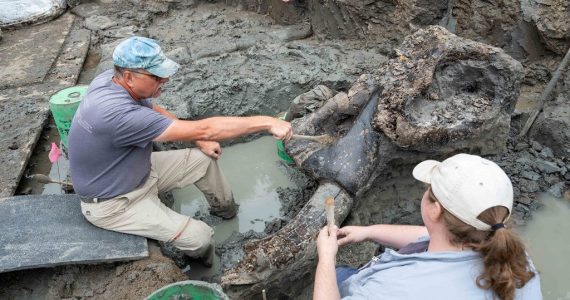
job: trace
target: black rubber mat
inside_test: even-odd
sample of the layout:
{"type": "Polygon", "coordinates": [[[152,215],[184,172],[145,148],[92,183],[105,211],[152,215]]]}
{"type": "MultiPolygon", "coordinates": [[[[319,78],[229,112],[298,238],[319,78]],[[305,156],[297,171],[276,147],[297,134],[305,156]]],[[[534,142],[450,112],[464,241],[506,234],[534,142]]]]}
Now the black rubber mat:
{"type": "Polygon", "coordinates": [[[0,273],[10,271],[70,264],[103,262],[138,259],[148,257],[148,248],[146,238],[127,234],[119,233],[98,228],[89,223],[81,214],[80,201],[77,195],[34,195],[30,196],[18,196],[0,199],[0,273]]]}

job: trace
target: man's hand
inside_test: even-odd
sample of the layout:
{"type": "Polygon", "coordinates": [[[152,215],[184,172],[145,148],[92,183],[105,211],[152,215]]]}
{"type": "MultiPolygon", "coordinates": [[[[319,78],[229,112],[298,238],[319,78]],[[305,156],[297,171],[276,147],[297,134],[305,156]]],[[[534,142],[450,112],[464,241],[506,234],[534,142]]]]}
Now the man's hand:
{"type": "Polygon", "coordinates": [[[269,131],[276,139],[285,140],[289,140],[291,137],[293,133],[291,125],[289,122],[285,121],[275,118],[273,123],[270,128],[269,131]]]}
{"type": "Polygon", "coordinates": [[[317,249],[318,253],[319,261],[331,261],[334,263],[336,256],[338,248],[337,239],[337,234],[338,228],[335,226],[330,227],[329,231],[329,226],[325,226],[320,232],[317,239],[317,249]]]}
{"type": "Polygon", "coordinates": [[[219,143],[215,141],[195,141],[196,146],[206,155],[215,159],[219,159],[222,153],[222,151],[221,147],[219,143]]]}
{"type": "Polygon", "coordinates": [[[341,246],[348,244],[357,243],[362,242],[368,239],[368,234],[369,228],[362,226],[345,226],[338,231],[338,236],[341,237],[338,241],[338,245],[341,246]]]}

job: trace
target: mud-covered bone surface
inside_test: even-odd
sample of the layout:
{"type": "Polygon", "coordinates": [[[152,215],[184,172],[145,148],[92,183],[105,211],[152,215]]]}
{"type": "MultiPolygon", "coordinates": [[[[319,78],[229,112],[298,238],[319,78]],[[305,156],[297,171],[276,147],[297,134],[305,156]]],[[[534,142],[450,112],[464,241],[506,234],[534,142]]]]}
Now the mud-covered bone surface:
{"type": "Polygon", "coordinates": [[[460,149],[464,140],[481,139],[481,153],[492,153],[503,148],[509,129],[510,118],[519,94],[520,82],[524,75],[522,65],[500,49],[484,44],[461,38],[438,26],[433,26],[418,31],[406,38],[400,47],[396,49],[397,57],[388,61],[377,73],[379,77],[379,83],[383,88],[375,118],[375,128],[385,134],[397,145],[411,150],[430,151],[460,149]],[[493,138],[488,137],[492,133],[493,138]]]}

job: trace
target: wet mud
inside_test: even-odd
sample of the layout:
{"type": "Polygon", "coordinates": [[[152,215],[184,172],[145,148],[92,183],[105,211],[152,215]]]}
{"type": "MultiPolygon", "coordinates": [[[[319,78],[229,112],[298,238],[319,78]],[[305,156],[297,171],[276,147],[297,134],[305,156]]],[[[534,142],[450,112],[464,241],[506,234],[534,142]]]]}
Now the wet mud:
{"type": "Polygon", "coordinates": [[[93,265],[80,265],[11,272],[0,274],[0,298],[5,299],[143,299],[154,291],[172,282],[187,280],[187,276],[174,264],[172,260],[162,255],[157,244],[149,242],[149,258],[131,263],[117,263],[93,265]]]}
{"type": "MultiPolygon", "coordinates": [[[[362,74],[372,74],[390,60],[398,59],[402,54],[395,51],[406,36],[428,25],[441,25],[459,36],[501,48],[522,65],[521,88],[514,109],[500,118],[509,130],[502,130],[500,137],[488,135],[496,140],[488,153],[499,153],[488,157],[499,163],[513,179],[516,201],[512,224],[524,227],[543,203],[535,194],[544,191],[558,198],[568,190],[570,174],[567,103],[570,79],[564,75],[535,130],[531,132],[531,139],[515,140],[516,132],[523,124],[560,58],[568,41],[568,18],[559,17],[570,9],[562,0],[549,5],[536,1],[506,1],[498,8],[483,1],[380,1],[373,3],[357,1],[295,1],[290,5],[277,1],[234,0],[223,3],[179,1],[135,0],[123,2],[103,1],[82,1],[68,12],[74,19],[70,36],[88,33],[89,50],[78,54],[62,50],[42,82],[30,87],[1,88],[3,132],[0,145],[13,161],[25,165],[47,119],[47,99],[55,90],[77,83],[87,83],[97,74],[110,67],[112,50],[122,39],[133,34],[148,36],[160,40],[167,54],[183,65],[179,74],[164,87],[163,96],[157,102],[184,119],[197,119],[215,115],[277,114],[286,111],[294,98],[322,83],[343,97],[362,74]],[[61,71],[64,61],[77,68],[77,61],[83,62],[83,71],[77,76],[61,71]],[[36,122],[13,135],[7,133],[30,120],[36,122]],[[17,107],[7,100],[21,99],[17,107]]],[[[288,167],[288,175],[297,187],[276,188],[282,209],[277,217],[259,221],[264,230],[230,234],[215,250],[222,257],[215,272],[205,270],[167,245],[151,247],[151,258],[136,262],[91,266],[74,266],[0,274],[0,294],[0,298],[27,298],[140,299],[164,285],[189,278],[221,281],[224,268],[227,281],[237,284],[225,290],[236,299],[260,299],[261,290],[267,288],[270,298],[291,299],[309,299],[315,259],[313,245],[302,242],[314,240],[313,225],[304,224],[301,231],[293,230],[296,215],[303,214],[322,221],[318,204],[308,205],[324,177],[303,174],[298,167],[288,167]],[[274,273],[289,264],[301,273],[274,273]]],[[[424,188],[410,177],[412,165],[406,158],[389,162],[381,173],[374,174],[366,184],[351,186],[353,192],[364,186],[367,191],[343,198],[347,206],[339,222],[346,224],[395,223],[420,224],[418,197],[424,188]]],[[[417,123],[429,117],[420,111],[436,89],[445,98],[452,98],[458,90],[470,91],[474,102],[487,99],[494,91],[463,84],[484,74],[487,81],[477,83],[481,88],[495,84],[497,71],[488,65],[449,64],[449,68],[440,68],[430,91],[416,95],[416,107],[409,116],[417,123]],[[450,84],[459,73],[466,77],[459,87],[450,84]]],[[[338,263],[359,266],[380,250],[377,244],[366,243],[340,249],[338,263]]],[[[323,118],[323,124],[345,136],[369,98],[346,114],[338,114],[336,120],[323,118]]],[[[213,226],[221,224],[223,220],[200,213],[194,216],[213,226]]],[[[11,185],[11,194],[23,173],[8,170],[11,185]]],[[[3,29],[0,49],[3,54],[5,43],[16,31],[3,29]]],[[[183,142],[157,145],[162,150],[191,146],[183,142]]],[[[380,148],[381,155],[391,155],[393,148],[380,148]]],[[[401,145],[413,144],[416,137],[407,137],[401,145]]],[[[174,202],[171,194],[163,199],[171,206],[174,202]]],[[[453,123],[454,115],[447,117],[443,108],[441,115],[453,123]]],[[[18,193],[38,192],[24,187],[18,193]]],[[[45,147],[45,139],[40,137],[38,147],[45,147]]],[[[396,131],[391,138],[402,138],[396,131]]],[[[69,38],[62,48],[68,50],[69,38]]],[[[335,171],[330,163],[325,168],[335,171]]]]}

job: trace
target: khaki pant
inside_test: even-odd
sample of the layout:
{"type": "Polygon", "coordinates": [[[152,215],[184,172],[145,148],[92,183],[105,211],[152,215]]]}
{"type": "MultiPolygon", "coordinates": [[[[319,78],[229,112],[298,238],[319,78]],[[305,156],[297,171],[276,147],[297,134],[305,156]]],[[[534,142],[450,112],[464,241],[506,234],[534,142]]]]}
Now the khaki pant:
{"type": "Polygon", "coordinates": [[[211,213],[229,218],[234,216],[237,210],[230,188],[218,165],[217,161],[207,156],[197,149],[177,150],[151,153],[151,171],[148,179],[143,185],[130,192],[99,203],[81,203],[82,212],[88,221],[97,226],[105,229],[142,236],[166,242],[170,242],[190,256],[208,258],[213,254],[213,229],[203,222],[175,212],[163,204],[158,197],[158,193],[195,184],[197,188],[203,192],[211,207],[211,213]]]}

